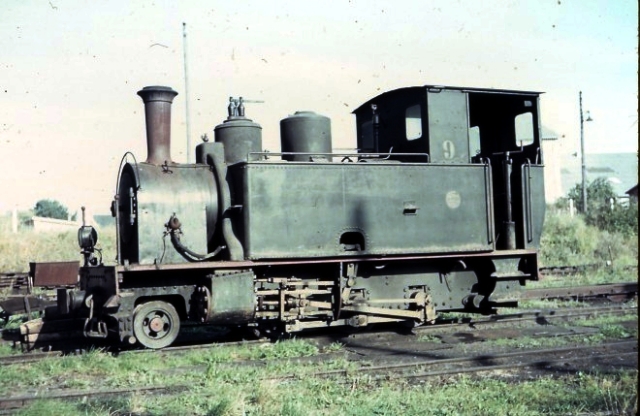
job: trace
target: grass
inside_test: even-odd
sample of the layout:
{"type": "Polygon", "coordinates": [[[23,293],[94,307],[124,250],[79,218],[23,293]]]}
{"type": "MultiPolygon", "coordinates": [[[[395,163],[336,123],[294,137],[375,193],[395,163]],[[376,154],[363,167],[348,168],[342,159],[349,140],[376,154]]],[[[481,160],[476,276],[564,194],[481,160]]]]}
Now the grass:
{"type": "Polygon", "coordinates": [[[618,415],[633,408],[637,394],[637,372],[608,374],[584,373],[559,378],[547,377],[521,382],[463,376],[432,380],[421,384],[411,384],[401,381],[374,381],[367,377],[351,377],[344,384],[336,380],[324,380],[309,378],[294,381],[278,382],[257,379],[234,381],[222,380],[211,374],[203,375],[189,391],[173,396],[148,396],[133,394],[122,397],[73,403],[50,401],[39,402],[18,414],[112,415],[133,412],[138,414],[161,415],[189,414],[194,415],[369,415],[463,415],[496,414],[522,415],[573,414],[588,412],[611,412],[618,415]]]}
{"type": "MultiPolygon", "coordinates": [[[[126,395],[122,397],[71,403],[52,401],[37,402],[17,414],[113,415],[133,412],[156,415],[188,414],[201,415],[234,415],[238,414],[271,415],[339,414],[352,415],[438,414],[443,415],[500,414],[507,407],[513,415],[545,414],[574,411],[578,409],[593,411],[615,411],[631,408],[637,391],[634,375],[629,373],[607,374],[581,374],[557,379],[549,377],[518,383],[464,377],[432,381],[419,385],[410,385],[403,382],[374,382],[366,376],[355,376],[342,383],[340,379],[327,380],[311,378],[310,373],[348,366],[344,360],[318,361],[312,364],[300,365],[285,359],[339,351],[344,347],[336,342],[322,349],[305,341],[293,339],[263,346],[222,346],[178,355],[150,354],[125,354],[115,357],[100,350],[94,350],[82,356],[50,359],[20,367],[10,366],[0,369],[0,379],[11,381],[0,388],[2,396],[14,391],[52,386],[69,389],[126,388],[150,385],[189,385],[188,391],[178,395],[164,396],[126,395]],[[265,360],[264,366],[236,366],[237,360],[265,360]],[[182,366],[206,365],[206,371],[174,371],[182,366]],[[284,381],[273,378],[294,372],[301,376],[296,380],[284,381]]],[[[611,335],[620,335],[612,325],[611,335]]]]}
{"type": "Polygon", "coordinates": [[[612,324],[606,324],[601,327],[601,333],[604,337],[609,338],[627,338],[632,336],[632,334],[634,335],[637,340],[637,331],[629,331],[624,327],[620,325],[612,324]]]}
{"type": "Polygon", "coordinates": [[[527,309],[532,309],[536,310],[540,309],[545,310],[551,309],[574,308],[587,308],[591,306],[587,303],[570,300],[567,301],[555,299],[528,299],[530,300],[518,301],[518,309],[513,309],[509,308],[504,310],[511,310],[514,312],[519,311],[523,311],[527,309]]]}
{"type": "Polygon", "coordinates": [[[262,344],[258,350],[258,354],[253,357],[255,359],[275,359],[282,358],[303,357],[316,355],[319,351],[316,346],[303,341],[295,340],[295,339],[288,342],[277,342],[273,344],[262,344]]]}
{"type": "MultiPolygon", "coordinates": [[[[131,388],[141,386],[188,386],[187,390],[178,394],[151,396],[133,393],[114,398],[71,402],[39,401],[18,413],[25,415],[111,415],[135,413],[153,415],[189,414],[194,415],[393,415],[401,414],[462,415],[492,414],[530,415],[578,412],[619,412],[633,407],[637,393],[637,372],[585,373],[556,377],[550,374],[536,379],[515,382],[507,377],[473,377],[459,376],[443,379],[431,379],[419,384],[398,380],[379,381],[351,370],[353,376],[322,379],[312,377],[314,372],[348,368],[357,366],[344,359],[321,359],[302,363],[296,362],[295,358],[342,351],[343,345],[336,343],[320,348],[303,340],[293,339],[265,345],[220,346],[177,354],[150,353],[146,354],[122,354],[117,357],[98,349],[83,355],[49,359],[21,366],[5,366],[0,369],[0,395],[5,396],[13,392],[53,388],[92,390],[103,388],[131,388]],[[252,365],[240,364],[238,360],[259,360],[252,365]],[[278,378],[292,373],[298,375],[296,379],[278,378]]],[[[602,331],[613,337],[623,335],[618,324],[613,322],[602,331]]],[[[543,340],[531,339],[524,341],[530,346],[543,340]]]]}
{"type": "Polygon", "coordinates": [[[590,326],[599,327],[607,325],[618,324],[622,322],[630,322],[637,321],[637,307],[632,303],[629,307],[629,314],[621,315],[610,315],[596,316],[592,317],[587,320],[577,320],[572,322],[572,324],[583,326],[590,326]]]}
{"type": "MultiPolygon", "coordinates": [[[[570,346],[578,344],[583,345],[595,345],[607,341],[624,339],[632,336],[632,333],[626,330],[623,326],[617,325],[613,325],[600,328],[600,333],[585,336],[581,334],[566,336],[525,337],[521,337],[516,339],[502,339],[485,341],[485,346],[498,347],[510,349],[556,348],[557,347],[570,346]]],[[[637,330],[634,335],[637,339],[637,330]]]]}
{"type": "Polygon", "coordinates": [[[2,324],[0,327],[4,329],[15,329],[19,328],[22,323],[24,323],[27,318],[27,317],[26,313],[22,315],[13,315],[9,316],[7,320],[1,319],[0,320],[2,324]]]}
{"type": "Polygon", "coordinates": [[[504,348],[514,348],[518,349],[533,348],[549,348],[573,345],[579,344],[584,345],[596,344],[608,341],[612,341],[631,338],[632,337],[638,338],[638,329],[626,329],[622,324],[627,323],[634,323],[637,327],[637,310],[635,305],[629,305],[629,314],[619,315],[609,315],[590,317],[587,319],[578,317],[565,321],[558,322],[555,326],[566,327],[571,327],[580,326],[598,328],[599,332],[591,335],[580,334],[565,336],[521,337],[514,339],[507,338],[487,341],[483,343],[486,346],[492,346],[504,348]]]}
{"type": "MultiPolygon", "coordinates": [[[[77,241],[77,231],[59,232],[51,232],[35,233],[32,228],[21,227],[16,235],[11,232],[10,217],[0,217],[0,271],[7,272],[28,272],[29,262],[40,261],[69,261],[81,259],[77,241]]],[[[116,252],[115,241],[115,229],[111,228],[100,231],[97,247],[102,249],[104,262],[108,264],[115,263],[116,252]]]]}

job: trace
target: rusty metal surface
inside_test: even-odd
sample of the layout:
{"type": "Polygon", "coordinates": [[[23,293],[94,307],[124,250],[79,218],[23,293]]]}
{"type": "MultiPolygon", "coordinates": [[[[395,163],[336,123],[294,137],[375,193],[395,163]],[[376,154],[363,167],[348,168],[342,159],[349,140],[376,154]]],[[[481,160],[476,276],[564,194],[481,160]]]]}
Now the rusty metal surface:
{"type": "Polygon", "coordinates": [[[138,95],[143,99],[145,106],[145,115],[147,135],[147,144],[148,154],[146,162],[157,165],[165,163],[172,164],[170,152],[171,143],[170,139],[171,129],[171,106],[174,98],[178,93],[169,87],[155,86],[150,86],[138,91],[138,95]]]}
{"type": "Polygon", "coordinates": [[[33,278],[33,287],[47,287],[70,286],[75,286],[78,282],[78,272],[80,264],[79,261],[70,261],[66,262],[31,262],[29,275],[33,278]]]}

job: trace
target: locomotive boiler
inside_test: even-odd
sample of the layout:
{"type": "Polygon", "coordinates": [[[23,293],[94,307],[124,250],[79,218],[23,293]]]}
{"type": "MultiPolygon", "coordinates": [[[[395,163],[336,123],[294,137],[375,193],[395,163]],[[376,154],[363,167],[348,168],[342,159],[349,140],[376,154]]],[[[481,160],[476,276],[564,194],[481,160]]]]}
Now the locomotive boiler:
{"type": "Polygon", "coordinates": [[[263,151],[260,126],[246,116],[242,99],[230,99],[227,119],[214,129],[215,141],[198,144],[195,164],[173,163],[170,154],[171,104],[177,93],[168,87],[147,87],[138,92],[145,104],[148,156],[144,162],[126,154],[120,168],[112,211],[117,227],[117,265],[105,265],[94,256],[96,232],[86,225],[79,230],[79,241],[85,260],[79,272],[79,289],[59,289],[57,308],[44,318],[81,320],[84,336],[162,349],[175,341],[182,323],[188,321],[234,327],[285,332],[336,326],[360,327],[382,322],[417,325],[433,322],[440,312],[459,311],[488,314],[506,306],[515,306],[519,288],[538,277],[537,253],[545,210],[542,156],[540,146],[539,93],[534,92],[425,85],[386,91],[354,110],[357,128],[356,151],[349,153],[333,153],[330,119],[312,112],[299,111],[281,121],[281,153],[263,151]]]}

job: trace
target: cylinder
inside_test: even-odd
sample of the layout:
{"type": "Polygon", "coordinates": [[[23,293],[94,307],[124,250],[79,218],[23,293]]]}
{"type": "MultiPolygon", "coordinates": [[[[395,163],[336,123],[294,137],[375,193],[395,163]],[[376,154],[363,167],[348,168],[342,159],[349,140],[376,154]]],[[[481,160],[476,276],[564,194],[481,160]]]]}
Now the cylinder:
{"type": "Polygon", "coordinates": [[[147,150],[148,150],[146,163],[157,165],[172,163],[170,152],[171,140],[170,136],[171,132],[171,105],[174,98],[178,93],[169,87],[159,86],[148,86],[137,92],[142,99],[145,105],[145,118],[147,138],[147,150]]]}
{"type": "Polygon", "coordinates": [[[280,121],[281,137],[281,148],[283,153],[293,152],[302,154],[294,155],[283,155],[283,159],[289,161],[310,161],[314,158],[327,158],[326,154],[332,152],[331,124],[329,118],[310,111],[299,111],[294,114],[280,121]]]}
{"type": "Polygon", "coordinates": [[[250,155],[251,152],[262,152],[262,145],[261,126],[249,119],[245,118],[230,118],[223,123],[214,128],[215,142],[223,143],[224,147],[225,161],[228,164],[251,160],[259,160],[259,155],[250,155]]]}

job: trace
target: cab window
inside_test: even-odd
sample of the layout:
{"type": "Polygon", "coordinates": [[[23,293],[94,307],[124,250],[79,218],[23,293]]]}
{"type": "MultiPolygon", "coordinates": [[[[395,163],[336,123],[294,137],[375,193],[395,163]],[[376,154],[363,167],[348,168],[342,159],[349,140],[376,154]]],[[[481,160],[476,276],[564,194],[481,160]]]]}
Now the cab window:
{"type": "Polygon", "coordinates": [[[421,108],[419,104],[412,106],[407,108],[405,112],[405,118],[406,140],[411,141],[416,140],[422,137],[422,129],[421,108]]]}
{"type": "Polygon", "coordinates": [[[516,145],[519,147],[527,146],[534,143],[534,131],[533,114],[530,112],[520,114],[515,117],[515,121],[516,145]]]}

